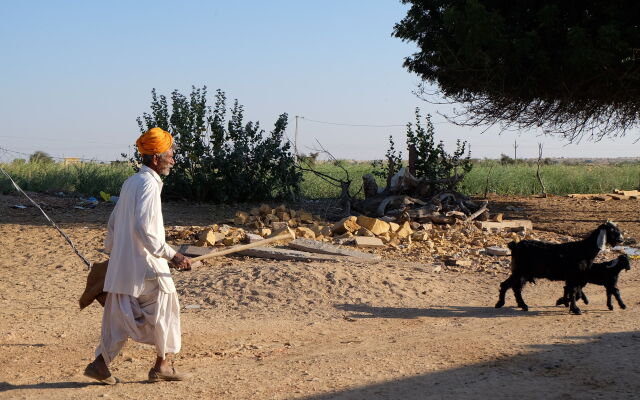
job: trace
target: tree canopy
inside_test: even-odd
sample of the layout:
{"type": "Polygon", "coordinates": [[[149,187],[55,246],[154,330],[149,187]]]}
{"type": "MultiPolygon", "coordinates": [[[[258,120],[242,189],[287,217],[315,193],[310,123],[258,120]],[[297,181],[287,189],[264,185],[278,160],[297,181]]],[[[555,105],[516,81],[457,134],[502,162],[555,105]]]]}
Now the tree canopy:
{"type": "Polygon", "coordinates": [[[29,162],[32,163],[53,163],[54,161],[52,157],[47,153],[43,151],[35,151],[34,153],[29,156],[29,162]]]}
{"type": "Polygon", "coordinates": [[[640,2],[628,0],[557,0],[547,1],[523,0],[401,0],[411,6],[406,15],[394,28],[394,36],[417,44],[418,51],[405,59],[404,66],[423,80],[421,95],[427,95],[427,83],[436,84],[441,95],[450,102],[461,103],[463,109],[453,113],[453,120],[466,125],[498,124],[511,128],[527,128],[540,127],[549,133],[558,133],[570,140],[622,135],[637,124],[640,116],[640,30],[639,26],[640,2]]]}

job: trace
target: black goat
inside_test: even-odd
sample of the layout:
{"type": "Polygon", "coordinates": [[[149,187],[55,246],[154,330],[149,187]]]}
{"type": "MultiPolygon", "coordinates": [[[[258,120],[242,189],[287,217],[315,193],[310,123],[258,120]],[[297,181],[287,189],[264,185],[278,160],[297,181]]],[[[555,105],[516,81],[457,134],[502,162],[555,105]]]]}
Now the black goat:
{"type": "MultiPolygon", "coordinates": [[[[630,270],[630,258],[626,255],[621,255],[617,258],[604,263],[593,263],[591,267],[585,272],[586,283],[596,284],[605,287],[607,298],[607,306],[609,310],[613,310],[612,299],[614,295],[621,309],[627,308],[622,300],[617,285],[619,274],[622,270],[630,270]]],[[[569,302],[568,297],[568,288],[566,285],[564,295],[556,301],[556,305],[563,305],[568,306],[569,302]]],[[[578,297],[582,299],[586,305],[589,302],[581,286],[580,292],[578,297]]]]}
{"type": "Polygon", "coordinates": [[[505,294],[510,287],[513,291],[517,304],[522,310],[527,311],[528,307],[522,297],[522,288],[526,282],[534,282],[536,278],[565,281],[567,288],[567,298],[570,304],[570,311],[575,314],[582,313],[576,304],[576,297],[580,292],[580,288],[586,284],[585,271],[590,268],[597,254],[608,244],[612,246],[622,243],[623,237],[617,225],[612,222],[608,221],[599,226],[586,238],[580,241],[556,244],[532,240],[525,240],[518,242],[512,242],[508,245],[512,252],[511,269],[511,275],[500,284],[499,300],[494,307],[499,308],[505,304],[505,294]]]}

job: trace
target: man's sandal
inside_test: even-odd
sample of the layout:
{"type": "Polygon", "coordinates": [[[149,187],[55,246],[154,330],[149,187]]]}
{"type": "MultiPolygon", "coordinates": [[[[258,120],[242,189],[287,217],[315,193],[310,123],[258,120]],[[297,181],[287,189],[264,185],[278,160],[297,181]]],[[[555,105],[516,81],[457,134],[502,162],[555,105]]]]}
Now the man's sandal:
{"type": "Polygon", "coordinates": [[[171,381],[183,381],[189,379],[192,375],[185,373],[179,373],[172,366],[171,373],[163,373],[152,368],[149,372],[148,377],[148,382],[171,381]]]}
{"type": "Polygon", "coordinates": [[[112,374],[107,375],[101,374],[98,370],[93,362],[88,364],[84,372],[84,376],[94,379],[103,384],[108,385],[113,385],[118,384],[119,380],[111,375],[112,374]]]}

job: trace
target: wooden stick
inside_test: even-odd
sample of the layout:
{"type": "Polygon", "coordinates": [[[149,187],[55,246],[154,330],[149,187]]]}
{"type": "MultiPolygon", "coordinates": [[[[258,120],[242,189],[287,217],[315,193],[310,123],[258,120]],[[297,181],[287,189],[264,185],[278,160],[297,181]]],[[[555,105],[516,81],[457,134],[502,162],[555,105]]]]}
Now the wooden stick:
{"type": "Polygon", "coordinates": [[[466,218],[465,222],[473,221],[476,218],[481,214],[487,210],[488,201],[484,200],[486,201],[483,201],[482,206],[477,211],[466,218]]]}
{"type": "Polygon", "coordinates": [[[285,240],[291,240],[295,239],[295,235],[291,229],[288,229],[288,231],[274,237],[247,244],[245,245],[235,246],[231,248],[219,251],[213,251],[209,253],[196,257],[190,259],[192,263],[206,259],[225,255],[268,244],[273,242],[285,240]]]}

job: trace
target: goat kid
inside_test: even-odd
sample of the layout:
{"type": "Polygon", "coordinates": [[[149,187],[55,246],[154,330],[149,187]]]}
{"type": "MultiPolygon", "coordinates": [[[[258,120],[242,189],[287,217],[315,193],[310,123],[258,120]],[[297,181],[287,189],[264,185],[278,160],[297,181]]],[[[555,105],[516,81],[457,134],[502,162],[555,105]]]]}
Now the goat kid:
{"type": "MultiPolygon", "coordinates": [[[[617,285],[619,275],[622,270],[630,270],[630,258],[626,255],[621,255],[615,259],[601,263],[593,263],[585,274],[587,284],[592,284],[604,286],[606,290],[607,300],[607,306],[609,310],[613,310],[612,299],[613,295],[616,299],[618,304],[621,309],[626,309],[626,306],[622,300],[617,285]]],[[[563,305],[568,306],[569,302],[568,297],[568,286],[564,287],[564,296],[560,298],[556,301],[556,305],[563,305]]],[[[583,291],[584,285],[580,290],[578,297],[582,299],[586,305],[590,302],[583,291]]]]}
{"type": "Polygon", "coordinates": [[[609,220],[599,226],[584,239],[579,241],[557,244],[533,240],[523,240],[519,242],[512,242],[508,245],[512,252],[511,269],[511,275],[504,281],[500,285],[499,299],[495,306],[497,309],[505,305],[505,293],[510,287],[513,291],[517,304],[523,311],[528,311],[528,307],[522,297],[522,289],[526,282],[534,282],[538,278],[565,281],[570,310],[573,314],[582,314],[576,303],[576,297],[580,292],[580,288],[586,284],[585,271],[590,268],[596,256],[607,245],[614,246],[623,242],[623,236],[617,225],[609,220]]]}

